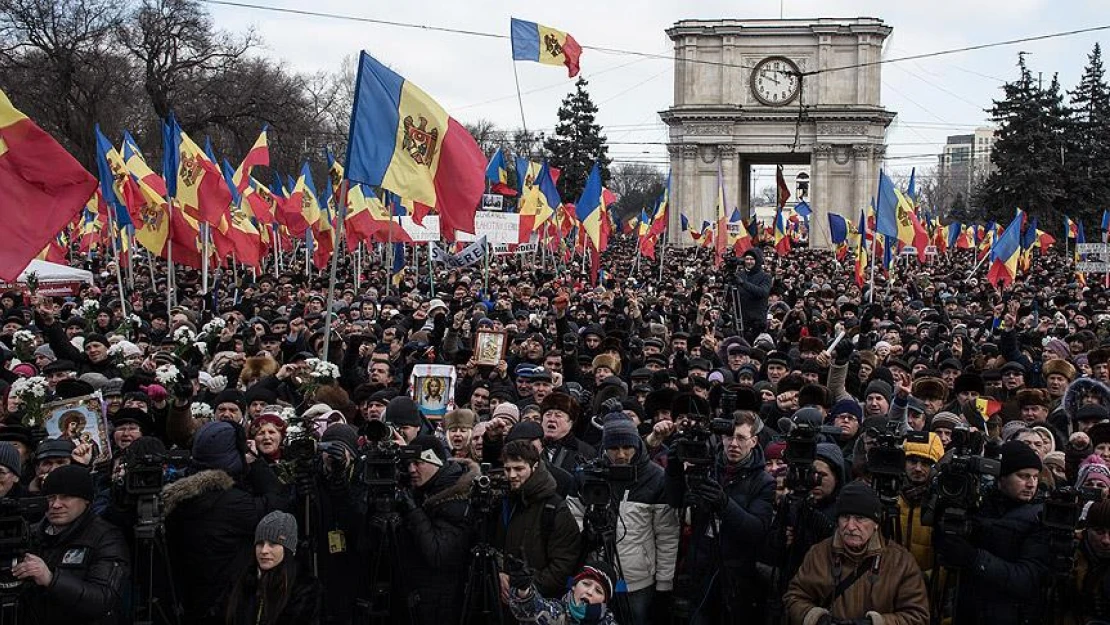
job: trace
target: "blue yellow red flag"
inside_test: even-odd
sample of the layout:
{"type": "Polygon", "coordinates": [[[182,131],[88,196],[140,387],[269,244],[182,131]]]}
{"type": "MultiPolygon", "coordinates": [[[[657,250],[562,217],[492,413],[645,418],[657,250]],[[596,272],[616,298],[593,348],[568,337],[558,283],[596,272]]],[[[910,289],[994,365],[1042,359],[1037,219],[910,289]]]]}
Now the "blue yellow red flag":
{"type": "Polygon", "coordinates": [[[360,58],[348,145],[346,174],[351,181],[379,187],[438,211],[442,236],[453,240],[455,231],[474,233],[474,217],[484,189],[485,157],[470,134],[424,91],[363,51],[360,58]]]}
{"type": "Polygon", "coordinates": [[[532,61],[550,65],[562,65],[567,67],[569,77],[574,78],[579,73],[579,61],[582,49],[576,40],[568,33],[532,22],[511,18],[511,40],[513,60],[532,61]]]}
{"type": "Polygon", "coordinates": [[[592,243],[595,250],[599,250],[601,243],[602,195],[603,187],[600,172],[599,163],[595,162],[591,170],[576,206],[576,215],[584,230],[592,243]]]}
{"type": "Polygon", "coordinates": [[[898,210],[899,198],[895,186],[885,172],[880,171],[878,198],[876,209],[876,217],[875,232],[896,240],[899,236],[898,210]]]}
{"type": "Polygon", "coordinates": [[[988,282],[997,287],[1005,287],[1012,283],[1017,274],[1017,265],[1021,247],[1020,234],[1022,216],[1019,214],[995,241],[991,249],[991,266],[987,275],[988,282]]]}

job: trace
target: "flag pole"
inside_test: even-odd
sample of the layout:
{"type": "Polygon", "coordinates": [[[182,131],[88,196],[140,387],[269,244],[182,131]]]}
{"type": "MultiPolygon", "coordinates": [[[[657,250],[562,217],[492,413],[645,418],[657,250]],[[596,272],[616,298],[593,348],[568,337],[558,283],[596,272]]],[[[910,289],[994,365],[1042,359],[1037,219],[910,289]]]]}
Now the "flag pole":
{"type": "Polygon", "coordinates": [[[489,282],[490,264],[491,246],[487,240],[484,258],[484,267],[483,271],[484,275],[484,287],[483,291],[488,299],[489,293],[489,282]]]}
{"type": "Polygon", "coordinates": [[[168,201],[168,209],[169,222],[167,242],[167,280],[166,284],[167,292],[167,303],[170,307],[174,307],[174,290],[173,286],[174,278],[173,249],[173,240],[172,236],[173,230],[173,221],[172,216],[173,212],[174,198],[169,196],[168,201]]]}
{"type": "Polygon", "coordinates": [[[273,267],[275,280],[279,277],[281,254],[281,243],[278,228],[276,224],[272,224],[271,230],[272,229],[274,240],[274,250],[273,267]]]}
{"type": "MultiPolygon", "coordinates": [[[[524,110],[517,69],[517,64],[515,60],[512,63],[517,96],[523,130],[526,136],[527,134],[527,123],[526,125],[524,110]]],[[[518,171],[518,176],[520,175],[518,171]]]]}
{"type": "Polygon", "coordinates": [[[343,201],[339,203],[335,234],[335,243],[332,254],[325,311],[324,343],[322,357],[322,361],[328,361],[331,336],[334,300],[337,277],[337,264],[340,246],[342,246],[344,221],[350,184],[349,180],[343,180],[343,201]]]}
{"type": "Polygon", "coordinates": [[[112,241],[113,253],[115,257],[117,281],[120,295],[121,310],[125,318],[127,314],[126,303],[126,295],[121,270],[122,259],[119,249],[119,243],[116,237],[123,232],[119,229],[118,216],[113,215],[114,210],[109,210],[109,219],[115,223],[111,226],[117,236],[112,236],[112,241]]]}
{"type": "Polygon", "coordinates": [[[427,260],[429,272],[429,279],[431,294],[433,298],[436,296],[434,271],[435,271],[432,255],[432,250],[433,242],[428,240],[427,245],[427,260]]]}
{"type": "Polygon", "coordinates": [[[356,292],[357,291],[361,290],[361,277],[362,253],[363,245],[361,241],[359,241],[356,248],[355,261],[355,268],[354,275],[356,292]]]}
{"type": "MultiPolygon", "coordinates": [[[[871,252],[871,261],[869,287],[869,304],[874,302],[874,284],[875,276],[876,252],[879,233],[877,231],[873,231],[872,247],[871,252]]],[[[864,244],[866,241],[865,236],[867,235],[863,234],[864,240],[864,244]]]]}
{"type": "Polygon", "coordinates": [[[209,233],[210,225],[206,223],[201,224],[203,242],[202,247],[202,252],[203,256],[202,263],[202,277],[201,294],[205,296],[208,292],[209,258],[209,233]]]}

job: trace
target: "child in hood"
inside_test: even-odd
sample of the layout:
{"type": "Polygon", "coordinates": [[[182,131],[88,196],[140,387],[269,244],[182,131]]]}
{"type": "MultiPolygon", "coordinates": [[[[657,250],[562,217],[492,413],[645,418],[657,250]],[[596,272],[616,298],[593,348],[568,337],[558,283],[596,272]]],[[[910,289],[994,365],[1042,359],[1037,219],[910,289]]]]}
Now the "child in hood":
{"type": "Polygon", "coordinates": [[[608,609],[608,602],[612,600],[617,578],[615,570],[605,562],[595,561],[587,562],[573,579],[571,586],[562,599],[546,599],[540,596],[532,582],[532,572],[518,559],[508,555],[505,562],[506,572],[509,576],[511,599],[511,611],[519,623],[535,623],[539,625],[616,625],[613,615],[608,609]]]}

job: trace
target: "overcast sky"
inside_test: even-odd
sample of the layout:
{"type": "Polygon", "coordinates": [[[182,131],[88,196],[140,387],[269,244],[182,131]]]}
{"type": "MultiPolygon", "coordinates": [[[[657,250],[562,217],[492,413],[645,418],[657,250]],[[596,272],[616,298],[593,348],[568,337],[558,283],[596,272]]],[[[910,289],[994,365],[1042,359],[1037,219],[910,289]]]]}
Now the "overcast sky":
{"type": "MultiPolygon", "coordinates": [[[[521,125],[508,40],[212,5],[207,5],[219,26],[235,32],[254,26],[266,43],[261,53],[283,60],[290,68],[301,71],[336,70],[345,58],[365,49],[432,95],[455,117],[465,122],[487,119],[510,129],[521,125]]],[[[899,114],[887,136],[891,169],[932,166],[947,134],[962,134],[988,122],[984,110],[999,93],[1003,81],[1015,78],[1018,50],[1025,50],[1034,73],[1043,71],[1046,82],[1057,71],[1065,88],[1072,89],[1095,42],[1105,35],[1101,32],[882,66],[882,104],[899,114]]],[[[682,18],[778,18],[780,0],[710,0],[566,1],[555,3],[427,0],[371,3],[337,0],[255,0],[259,4],[469,30],[507,34],[511,15],[565,30],[584,44],[670,55],[673,49],[663,30],[682,18]]],[[[870,16],[880,18],[894,29],[883,54],[889,58],[1095,26],[1110,22],[1105,0],[934,0],[927,2],[820,0],[783,0],[786,18],[870,16]]],[[[585,50],[581,60],[582,74],[587,78],[615,160],[665,163],[666,130],[657,113],[673,103],[673,61],[585,50]]],[[[573,86],[563,68],[520,62],[517,67],[528,128],[552,130],[560,101],[573,86]]]]}

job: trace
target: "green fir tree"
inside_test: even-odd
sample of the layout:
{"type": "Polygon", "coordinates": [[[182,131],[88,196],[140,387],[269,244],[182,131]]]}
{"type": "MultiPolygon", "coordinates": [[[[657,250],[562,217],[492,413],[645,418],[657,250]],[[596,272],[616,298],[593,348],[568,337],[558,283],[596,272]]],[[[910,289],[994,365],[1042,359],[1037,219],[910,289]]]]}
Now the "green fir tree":
{"type": "Polygon", "coordinates": [[[601,127],[596,121],[597,108],[586,89],[587,81],[579,76],[575,84],[576,89],[564,99],[558,111],[558,121],[554,134],[545,140],[544,147],[550,154],[549,161],[551,165],[560,169],[561,173],[557,186],[562,198],[566,201],[577,201],[595,161],[599,161],[603,184],[608,184],[610,159],[607,154],[608,148],[601,127]]]}

